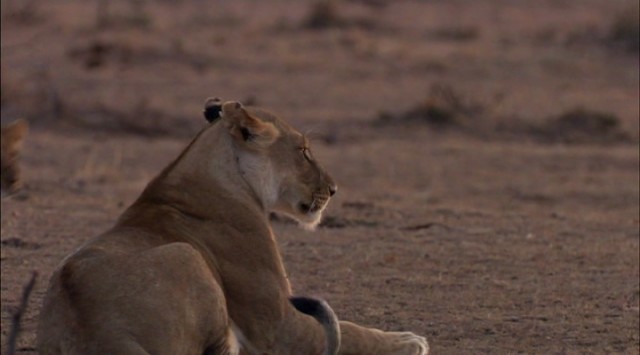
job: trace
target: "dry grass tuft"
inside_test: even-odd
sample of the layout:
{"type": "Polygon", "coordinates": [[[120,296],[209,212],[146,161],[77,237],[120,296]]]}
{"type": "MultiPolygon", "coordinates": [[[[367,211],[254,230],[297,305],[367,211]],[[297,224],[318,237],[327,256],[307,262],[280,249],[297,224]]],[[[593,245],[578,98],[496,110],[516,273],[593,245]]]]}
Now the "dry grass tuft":
{"type": "Polygon", "coordinates": [[[433,39],[442,41],[463,42],[468,42],[476,40],[480,37],[480,31],[477,27],[471,26],[452,26],[446,27],[439,28],[429,32],[428,37],[433,39]]]}
{"type": "Polygon", "coordinates": [[[2,13],[3,20],[5,19],[14,23],[27,25],[35,23],[37,21],[42,21],[44,17],[40,8],[40,4],[39,0],[20,0],[16,1],[15,0],[3,2],[2,13]]]}
{"type": "Polygon", "coordinates": [[[153,19],[147,8],[145,0],[131,0],[127,3],[129,4],[128,11],[113,12],[110,8],[110,0],[97,0],[96,5],[96,28],[100,29],[115,28],[131,28],[148,29],[152,27],[153,23],[153,19]]]}

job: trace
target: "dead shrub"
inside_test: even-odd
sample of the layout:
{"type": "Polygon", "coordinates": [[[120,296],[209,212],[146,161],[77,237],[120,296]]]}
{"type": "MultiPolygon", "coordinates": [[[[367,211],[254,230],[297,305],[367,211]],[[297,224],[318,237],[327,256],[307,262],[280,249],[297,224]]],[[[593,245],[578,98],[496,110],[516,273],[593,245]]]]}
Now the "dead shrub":
{"type": "Polygon", "coordinates": [[[2,11],[3,18],[15,23],[27,25],[42,21],[45,17],[41,12],[39,0],[20,0],[18,1],[9,1],[3,2],[4,4],[2,11]]]}
{"type": "Polygon", "coordinates": [[[427,96],[424,100],[401,114],[395,114],[387,112],[380,113],[380,121],[384,123],[403,122],[416,122],[425,123],[433,127],[438,128],[456,127],[461,128],[473,125],[473,121],[483,113],[484,109],[482,105],[465,99],[450,86],[442,84],[436,84],[431,87],[427,96]]]}
{"type": "Polygon", "coordinates": [[[51,122],[60,120],[67,113],[67,105],[61,96],[58,87],[51,76],[51,73],[47,67],[43,67],[26,74],[22,73],[17,73],[3,66],[1,78],[1,103],[3,115],[3,123],[5,119],[24,118],[31,122],[38,124],[46,122],[51,122]]]}
{"type": "Polygon", "coordinates": [[[109,62],[114,62],[122,64],[126,64],[130,62],[133,54],[132,48],[126,44],[113,41],[107,41],[98,39],[94,39],[83,45],[71,48],[67,53],[69,57],[82,63],[87,70],[96,69],[104,66],[109,62]]]}
{"type": "Polygon", "coordinates": [[[336,0],[322,0],[324,1],[319,1],[313,4],[307,17],[303,24],[305,28],[320,29],[343,26],[345,22],[340,13],[337,2],[336,0]]]}
{"type": "Polygon", "coordinates": [[[611,113],[587,109],[582,107],[578,107],[566,111],[556,116],[550,118],[541,124],[531,128],[531,132],[538,138],[544,141],[572,143],[611,143],[629,141],[629,136],[621,128],[620,121],[618,117],[611,113]]]}
{"type": "Polygon", "coordinates": [[[568,33],[565,40],[565,44],[569,46],[576,46],[590,45],[605,46],[624,50],[637,53],[640,49],[640,5],[636,3],[623,11],[616,13],[607,25],[603,26],[593,23],[587,24],[568,33]]]}
{"type": "Polygon", "coordinates": [[[98,129],[103,132],[138,135],[148,137],[175,136],[189,136],[197,129],[198,121],[189,121],[185,122],[183,117],[171,112],[155,104],[148,97],[142,97],[130,102],[92,102],[82,107],[78,107],[74,113],[73,118],[69,123],[74,126],[87,129],[98,129]]]}
{"type": "MultiPolygon", "coordinates": [[[[333,28],[359,28],[368,30],[379,29],[380,25],[375,21],[369,17],[347,16],[339,5],[339,0],[321,0],[312,4],[309,12],[302,24],[302,27],[307,29],[318,30],[333,28]]],[[[286,24],[280,23],[276,25],[276,29],[287,29],[286,24]]]]}
{"type": "Polygon", "coordinates": [[[636,4],[625,11],[618,13],[614,18],[610,26],[608,38],[612,43],[622,45],[630,51],[634,51],[636,52],[640,50],[640,5],[636,4]]]}

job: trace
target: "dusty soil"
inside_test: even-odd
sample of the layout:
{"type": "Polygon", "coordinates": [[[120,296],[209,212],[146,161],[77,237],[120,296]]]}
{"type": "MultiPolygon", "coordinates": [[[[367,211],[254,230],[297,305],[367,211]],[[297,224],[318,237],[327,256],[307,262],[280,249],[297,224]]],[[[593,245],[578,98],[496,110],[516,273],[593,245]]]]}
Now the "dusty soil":
{"type": "Polygon", "coordinates": [[[639,353],[640,241],[639,73],[637,48],[618,35],[620,14],[638,12],[633,1],[584,0],[580,1],[342,1],[325,28],[306,28],[305,20],[312,3],[279,1],[161,1],[144,3],[137,9],[119,1],[111,2],[110,15],[97,24],[95,3],[76,0],[48,2],[34,0],[28,8],[20,2],[2,2],[2,121],[25,117],[33,124],[22,156],[25,189],[2,203],[1,242],[2,349],[22,288],[34,270],[40,274],[24,320],[18,349],[23,353],[33,353],[38,313],[48,278],[60,260],[87,239],[108,228],[155,174],[175,156],[205,123],[200,111],[207,95],[253,102],[278,112],[300,130],[313,132],[315,153],[337,180],[340,188],[317,232],[306,232],[279,218],[273,222],[295,292],[325,297],[341,318],[389,330],[410,330],[428,337],[434,354],[505,353],[639,353]]]}

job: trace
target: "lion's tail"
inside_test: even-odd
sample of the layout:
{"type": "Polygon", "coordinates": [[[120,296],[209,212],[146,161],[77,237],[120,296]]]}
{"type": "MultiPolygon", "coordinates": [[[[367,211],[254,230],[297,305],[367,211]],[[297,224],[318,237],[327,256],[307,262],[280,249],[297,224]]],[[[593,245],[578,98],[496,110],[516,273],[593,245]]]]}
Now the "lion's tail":
{"type": "Polygon", "coordinates": [[[337,355],[340,348],[341,337],[340,328],[338,319],[331,307],[323,300],[310,297],[290,297],[290,301],[297,310],[313,317],[323,326],[325,332],[327,344],[324,355],[337,355]]]}

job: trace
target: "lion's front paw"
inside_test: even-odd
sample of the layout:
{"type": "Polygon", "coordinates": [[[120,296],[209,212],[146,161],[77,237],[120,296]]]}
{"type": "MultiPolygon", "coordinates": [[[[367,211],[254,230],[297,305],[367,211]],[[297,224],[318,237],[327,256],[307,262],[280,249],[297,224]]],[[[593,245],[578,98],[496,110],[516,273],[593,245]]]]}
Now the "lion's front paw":
{"type": "Polygon", "coordinates": [[[389,342],[390,354],[399,355],[428,355],[429,347],[425,337],[419,336],[411,332],[388,332],[384,335],[388,335],[389,342]]]}

